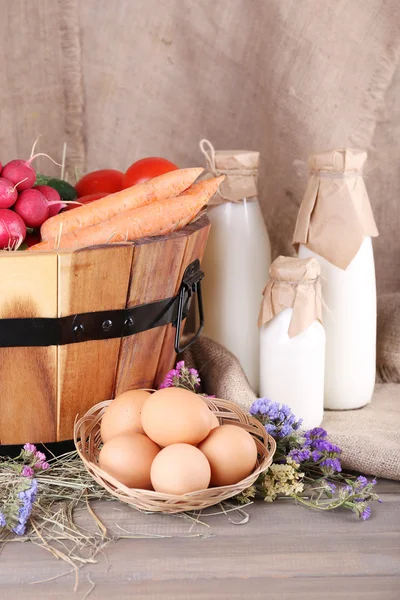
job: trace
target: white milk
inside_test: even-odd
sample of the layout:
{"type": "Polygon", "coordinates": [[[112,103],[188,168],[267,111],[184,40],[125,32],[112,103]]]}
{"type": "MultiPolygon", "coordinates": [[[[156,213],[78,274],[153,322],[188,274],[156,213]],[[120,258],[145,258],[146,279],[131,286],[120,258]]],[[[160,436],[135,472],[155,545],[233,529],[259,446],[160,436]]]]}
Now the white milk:
{"type": "Polygon", "coordinates": [[[376,322],[377,318],[375,273],[373,251],[371,237],[367,236],[364,240],[358,252],[346,270],[342,270],[302,245],[299,248],[299,258],[316,257],[321,264],[321,280],[323,301],[327,307],[323,306],[323,321],[326,334],[325,401],[325,409],[355,409],[365,405],[371,401],[375,383],[376,347],[376,322]]]}
{"type": "Polygon", "coordinates": [[[202,265],[205,276],[202,285],[205,315],[205,323],[204,334],[228,348],[239,360],[253,389],[257,394],[259,383],[259,335],[257,320],[264,285],[267,280],[271,257],[270,245],[267,231],[258,201],[254,199],[250,201],[243,200],[239,203],[228,202],[208,208],[207,214],[211,222],[211,228],[202,265]]]}
{"type": "Polygon", "coordinates": [[[307,429],[319,426],[323,417],[324,395],[325,337],[324,327],[317,319],[305,330],[290,339],[288,331],[293,311],[293,308],[286,308],[260,329],[260,395],[273,401],[288,405],[296,416],[303,419],[303,428],[307,429]]]}

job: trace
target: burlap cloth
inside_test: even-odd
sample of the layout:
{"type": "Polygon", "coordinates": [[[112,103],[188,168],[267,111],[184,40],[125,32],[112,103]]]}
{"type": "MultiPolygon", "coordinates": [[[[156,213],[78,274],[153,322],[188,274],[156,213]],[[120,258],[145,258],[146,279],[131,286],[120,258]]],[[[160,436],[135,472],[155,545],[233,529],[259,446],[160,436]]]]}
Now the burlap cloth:
{"type": "MultiPolygon", "coordinates": [[[[362,409],[346,411],[325,411],[322,427],[326,428],[332,441],[342,447],[342,463],[345,468],[366,474],[400,481],[400,385],[392,383],[382,384],[377,383],[372,403],[362,409]]],[[[256,397],[249,384],[236,357],[220,345],[202,336],[198,341],[185,352],[182,357],[188,366],[198,369],[205,393],[236,402],[243,410],[248,410],[256,397]]]]}
{"type": "Polygon", "coordinates": [[[400,383],[400,292],[383,294],[378,297],[377,345],[377,381],[384,383],[391,382],[396,383],[400,383]]]}

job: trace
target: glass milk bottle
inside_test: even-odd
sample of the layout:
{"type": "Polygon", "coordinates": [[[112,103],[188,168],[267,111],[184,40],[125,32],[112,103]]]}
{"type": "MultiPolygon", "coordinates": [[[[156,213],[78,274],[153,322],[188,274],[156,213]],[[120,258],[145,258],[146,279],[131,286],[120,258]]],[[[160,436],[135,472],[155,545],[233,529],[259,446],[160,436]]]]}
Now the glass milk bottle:
{"type": "Polygon", "coordinates": [[[293,242],[299,249],[299,257],[316,257],[321,265],[324,326],[326,333],[325,407],[329,409],[356,409],[369,403],[373,394],[376,374],[376,324],[377,316],[375,270],[371,236],[378,236],[377,229],[362,175],[362,169],[367,156],[364,151],[353,149],[339,149],[315,155],[309,160],[310,176],[307,188],[298,216],[293,242]]]}
{"type": "Polygon", "coordinates": [[[322,319],[320,276],[320,266],[315,258],[302,259],[280,256],[272,264],[270,270],[270,278],[265,288],[259,317],[260,335],[260,395],[273,401],[288,405],[296,417],[303,419],[303,428],[308,429],[319,426],[323,420],[324,397],[325,343],[325,332],[321,323],[322,319]]]}
{"type": "Polygon", "coordinates": [[[207,167],[210,174],[226,174],[226,179],[206,212],[212,224],[202,264],[205,277],[202,283],[205,317],[204,334],[224,346],[238,358],[253,390],[258,392],[259,376],[259,335],[256,316],[258,312],[260,297],[269,270],[271,253],[269,238],[257,197],[257,176],[259,153],[250,151],[215,151],[212,145],[206,140],[202,140],[200,146],[207,160],[207,167]]]}

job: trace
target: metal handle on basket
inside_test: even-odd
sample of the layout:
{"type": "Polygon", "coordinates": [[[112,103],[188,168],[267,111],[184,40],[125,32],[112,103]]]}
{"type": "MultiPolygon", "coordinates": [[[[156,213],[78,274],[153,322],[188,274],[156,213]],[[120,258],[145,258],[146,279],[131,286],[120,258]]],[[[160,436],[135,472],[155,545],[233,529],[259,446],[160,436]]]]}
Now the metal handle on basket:
{"type": "Polygon", "coordinates": [[[175,352],[179,354],[185,350],[197,340],[203,330],[204,324],[204,312],[202,298],[201,284],[204,274],[200,268],[200,261],[197,259],[187,267],[183,277],[179,293],[177,317],[174,326],[176,327],[175,342],[175,352]],[[198,330],[191,339],[181,346],[181,330],[185,306],[189,306],[192,296],[196,293],[200,322],[198,330]]]}

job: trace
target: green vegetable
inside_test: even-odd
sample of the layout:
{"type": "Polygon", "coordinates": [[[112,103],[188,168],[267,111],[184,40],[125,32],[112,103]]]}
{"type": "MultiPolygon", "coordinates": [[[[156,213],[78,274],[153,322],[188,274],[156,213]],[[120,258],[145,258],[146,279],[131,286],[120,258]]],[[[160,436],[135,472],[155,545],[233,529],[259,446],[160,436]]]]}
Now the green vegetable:
{"type": "Polygon", "coordinates": [[[78,195],[74,187],[65,181],[57,178],[47,176],[40,173],[37,173],[35,185],[46,185],[55,189],[59,192],[62,200],[70,201],[77,200],[78,195]]]}

